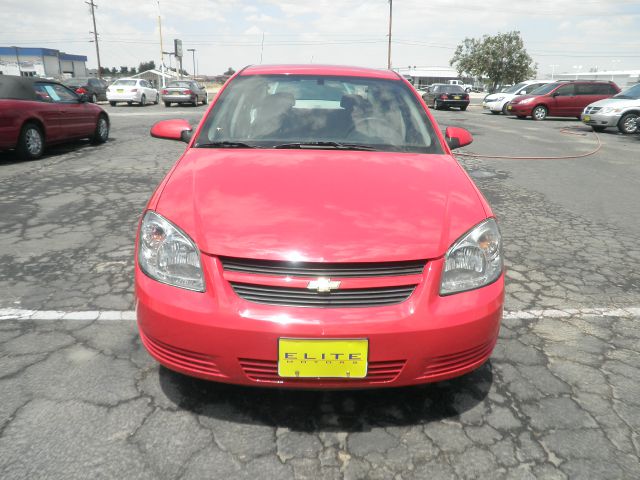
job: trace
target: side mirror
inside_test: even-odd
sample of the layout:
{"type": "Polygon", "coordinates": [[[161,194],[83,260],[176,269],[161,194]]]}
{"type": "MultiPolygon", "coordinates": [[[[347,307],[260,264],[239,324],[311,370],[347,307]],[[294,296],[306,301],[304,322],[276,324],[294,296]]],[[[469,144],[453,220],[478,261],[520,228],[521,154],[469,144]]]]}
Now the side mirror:
{"type": "Polygon", "coordinates": [[[151,128],[150,133],[152,137],[173,140],[182,141],[186,143],[190,141],[193,131],[191,125],[186,120],[180,119],[174,119],[170,120],[165,120],[155,123],[151,128]]]}
{"type": "Polygon", "coordinates": [[[86,93],[83,93],[79,95],[79,102],[82,103],[86,103],[90,100],[89,99],[86,93]]]}
{"type": "Polygon", "coordinates": [[[470,132],[465,129],[457,127],[447,127],[445,134],[445,138],[450,149],[456,149],[470,144],[473,142],[473,138],[470,132]]]}
{"type": "Polygon", "coordinates": [[[558,92],[554,92],[552,95],[552,97],[556,97],[560,96],[560,93],[558,92]]]}

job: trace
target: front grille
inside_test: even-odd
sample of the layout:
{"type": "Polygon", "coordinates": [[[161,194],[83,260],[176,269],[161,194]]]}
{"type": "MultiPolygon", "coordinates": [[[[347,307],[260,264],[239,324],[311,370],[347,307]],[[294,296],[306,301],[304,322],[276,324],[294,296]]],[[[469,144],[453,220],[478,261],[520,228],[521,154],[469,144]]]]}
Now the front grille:
{"type": "Polygon", "coordinates": [[[316,291],[300,288],[292,288],[230,282],[236,294],[247,301],[263,304],[305,307],[371,307],[397,304],[407,300],[414,290],[416,285],[407,285],[392,287],[383,287],[360,289],[350,289],[338,290],[326,293],[320,293],[316,291]]]}
{"type": "Polygon", "coordinates": [[[427,360],[425,370],[420,378],[429,379],[453,373],[458,370],[463,369],[483,360],[491,353],[495,344],[495,340],[467,350],[447,355],[438,356],[427,360]]]}
{"type": "Polygon", "coordinates": [[[356,383],[384,383],[394,381],[402,370],[406,362],[405,360],[370,362],[368,364],[367,376],[363,379],[322,379],[307,378],[303,379],[291,378],[283,378],[278,375],[278,370],[277,361],[240,358],[239,360],[242,370],[249,379],[258,382],[297,383],[310,382],[337,381],[351,384],[356,383]]]}
{"type": "Polygon", "coordinates": [[[225,375],[221,373],[213,359],[207,355],[186,350],[171,346],[150,337],[141,332],[140,333],[142,341],[148,351],[160,360],[170,365],[183,368],[193,372],[210,376],[225,377],[225,375]]]}
{"type": "Polygon", "coordinates": [[[587,107],[584,113],[587,114],[593,114],[599,111],[603,107],[587,107]]]}
{"type": "Polygon", "coordinates": [[[229,271],[254,274],[284,276],[307,277],[335,277],[340,278],[355,277],[362,278],[412,275],[421,274],[426,264],[425,260],[390,262],[362,263],[324,263],[279,261],[244,259],[225,257],[220,257],[224,270],[229,271]]]}

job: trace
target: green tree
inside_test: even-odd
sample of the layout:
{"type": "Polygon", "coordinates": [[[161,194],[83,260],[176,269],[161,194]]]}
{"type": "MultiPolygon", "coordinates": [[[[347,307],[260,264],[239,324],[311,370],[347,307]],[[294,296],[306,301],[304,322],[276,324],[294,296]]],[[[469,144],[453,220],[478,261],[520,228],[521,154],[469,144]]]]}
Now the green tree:
{"type": "Polygon", "coordinates": [[[129,71],[127,66],[121,66],[120,69],[120,73],[125,75],[128,74],[129,71]]]}
{"type": "Polygon", "coordinates": [[[229,67],[226,72],[222,73],[224,74],[222,75],[231,76],[237,72],[231,67],[229,67]]]}
{"type": "Polygon", "coordinates": [[[150,61],[140,63],[138,68],[138,72],[143,72],[149,70],[155,69],[156,67],[154,60],[150,60],[150,61]]]}
{"type": "Polygon", "coordinates": [[[478,78],[489,78],[491,85],[491,91],[495,91],[497,84],[514,84],[536,75],[537,66],[526,51],[519,30],[506,33],[500,33],[494,36],[484,35],[481,39],[467,38],[459,45],[450,61],[450,65],[454,66],[460,76],[470,76],[478,78]]]}
{"type": "Polygon", "coordinates": [[[111,74],[116,75],[118,72],[119,71],[115,68],[117,67],[112,67],[111,70],[111,74]]]}

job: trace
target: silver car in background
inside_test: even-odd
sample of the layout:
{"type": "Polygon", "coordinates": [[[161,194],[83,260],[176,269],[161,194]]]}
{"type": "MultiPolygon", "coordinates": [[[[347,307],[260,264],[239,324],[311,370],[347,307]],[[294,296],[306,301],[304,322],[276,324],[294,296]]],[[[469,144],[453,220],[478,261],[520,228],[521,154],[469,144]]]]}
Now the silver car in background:
{"type": "Polygon", "coordinates": [[[640,83],[629,88],[612,97],[595,102],[587,106],[584,110],[581,116],[581,120],[586,124],[592,127],[594,131],[598,132],[603,131],[609,127],[617,127],[619,131],[625,134],[629,134],[638,132],[638,121],[640,118],[640,83]]]}
{"type": "Polygon", "coordinates": [[[200,85],[194,81],[190,80],[176,80],[168,83],[161,91],[162,99],[166,107],[170,107],[174,103],[180,104],[187,103],[197,106],[199,102],[206,104],[208,103],[207,93],[204,86],[200,85]]]}

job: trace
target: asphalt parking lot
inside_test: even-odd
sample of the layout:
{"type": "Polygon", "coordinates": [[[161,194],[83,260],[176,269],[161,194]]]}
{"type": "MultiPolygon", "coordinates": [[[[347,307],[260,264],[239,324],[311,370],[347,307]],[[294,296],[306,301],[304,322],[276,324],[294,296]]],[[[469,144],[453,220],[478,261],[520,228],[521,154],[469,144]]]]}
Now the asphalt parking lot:
{"type": "MultiPolygon", "coordinates": [[[[504,239],[508,272],[506,310],[499,341],[491,361],[478,370],[456,380],[414,388],[351,392],[284,391],[234,387],[190,379],[159,367],[145,352],[136,334],[132,277],[135,228],[148,197],[184,148],[184,144],[153,139],[147,133],[156,120],[180,116],[196,123],[206,107],[105,107],[112,120],[111,141],[95,148],[84,142],[53,148],[44,159],[18,163],[9,152],[0,156],[0,479],[66,478],[189,479],[215,478],[434,479],[449,478],[574,479],[640,479],[640,332],[640,226],[637,209],[640,204],[640,135],[624,136],[612,130],[600,135],[601,151],[585,158],[513,160],[460,155],[459,159],[490,202],[499,219],[504,239]]],[[[575,119],[552,119],[541,122],[489,115],[474,105],[467,111],[435,111],[439,124],[470,129],[476,141],[462,151],[467,154],[546,157],[578,155],[597,149],[598,138],[575,119]]]]}

